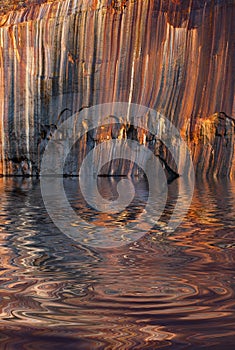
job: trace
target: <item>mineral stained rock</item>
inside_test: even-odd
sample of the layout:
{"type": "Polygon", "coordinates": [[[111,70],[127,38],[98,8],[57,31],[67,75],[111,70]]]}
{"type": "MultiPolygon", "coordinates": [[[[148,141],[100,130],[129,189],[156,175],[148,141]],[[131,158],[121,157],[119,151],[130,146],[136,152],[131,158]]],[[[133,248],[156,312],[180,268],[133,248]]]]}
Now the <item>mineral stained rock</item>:
{"type": "MultiPolygon", "coordinates": [[[[0,10],[0,174],[32,175],[40,173],[40,160],[47,143],[60,123],[85,106],[115,101],[131,102],[147,106],[156,110],[171,120],[178,129],[190,148],[197,175],[232,176],[235,172],[234,149],[235,103],[234,93],[235,59],[234,32],[235,4],[233,0],[222,1],[218,0],[144,0],[73,0],[35,1],[3,1],[0,10]]],[[[113,137],[116,131],[109,128],[84,137],[78,144],[78,154],[71,158],[65,170],[66,174],[76,174],[77,165],[86,151],[104,138],[113,137]]],[[[130,125],[120,125],[116,137],[128,136],[141,142],[152,143],[143,130],[132,130],[130,125]]],[[[172,171],[177,173],[170,156],[161,146],[156,151],[164,164],[172,171]]],[[[184,162],[184,154],[180,161],[184,162]]]]}

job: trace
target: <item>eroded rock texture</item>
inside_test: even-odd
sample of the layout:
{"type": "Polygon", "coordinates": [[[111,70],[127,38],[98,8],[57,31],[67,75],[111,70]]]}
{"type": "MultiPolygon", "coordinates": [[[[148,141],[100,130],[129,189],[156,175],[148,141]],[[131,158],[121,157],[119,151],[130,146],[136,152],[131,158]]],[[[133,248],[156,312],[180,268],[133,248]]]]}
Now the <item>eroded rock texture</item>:
{"type": "MultiPolygon", "coordinates": [[[[234,87],[235,66],[234,55],[234,29],[235,7],[233,0],[222,1],[218,0],[173,0],[123,0],[59,0],[55,1],[11,1],[17,10],[9,11],[10,1],[5,8],[2,4],[2,13],[0,22],[0,174],[38,174],[40,169],[40,158],[57,125],[84,106],[90,106],[101,103],[116,101],[132,102],[148,106],[157,110],[173,122],[190,147],[197,174],[215,176],[232,175],[235,169],[234,154],[234,128],[235,110],[234,87]]],[[[167,152],[161,150],[162,160],[174,170],[174,166],[167,152]]],[[[147,138],[142,131],[133,136],[140,141],[147,138]]],[[[85,139],[80,144],[79,158],[86,148],[85,139]]],[[[66,173],[74,173],[77,167],[70,164],[66,173]]],[[[98,142],[112,132],[103,130],[98,142]]],[[[126,126],[124,133],[132,133],[126,126]]],[[[78,162],[76,158],[70,162],[78,162]]]]}

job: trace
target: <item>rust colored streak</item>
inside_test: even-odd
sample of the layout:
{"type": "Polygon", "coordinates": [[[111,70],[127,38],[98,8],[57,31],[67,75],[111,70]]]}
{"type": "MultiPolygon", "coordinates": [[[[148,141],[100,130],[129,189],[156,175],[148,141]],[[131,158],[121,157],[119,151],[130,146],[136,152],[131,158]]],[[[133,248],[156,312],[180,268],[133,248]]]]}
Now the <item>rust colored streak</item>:
{"type": "MultiPolygon", "coordinates": [[[[231,175],[234,171],[234,121],[234,81],[235,71],[233,38],[235,7],[232,1],[192,1],[167,0],[155,1],[63,0],[56,1],[32,1],[22,8],[17,2],[11,2],[15,7],[2,7],[4,13],[0,18],[0,75],[1,79],[0,100],[0,135],[0,167],[1,173],[27,174],[38,173],[41,154],[45,148],[46,140],[42,138],[42,128],[50,134],[57,117],[63,109],[68,108],[73,112],[78,111],[80,107],[115,101],[134,102],[154,108],[170,119],[179,129],[191,149],[198,174],[231,175]],[[203,135],[205,129],[210,135],[203,135]]],[[[142,140],[144,135],[138,135],[138,141],[142,140]]],[[[108,136],[103,134],[102,139],[108,136]]]]}

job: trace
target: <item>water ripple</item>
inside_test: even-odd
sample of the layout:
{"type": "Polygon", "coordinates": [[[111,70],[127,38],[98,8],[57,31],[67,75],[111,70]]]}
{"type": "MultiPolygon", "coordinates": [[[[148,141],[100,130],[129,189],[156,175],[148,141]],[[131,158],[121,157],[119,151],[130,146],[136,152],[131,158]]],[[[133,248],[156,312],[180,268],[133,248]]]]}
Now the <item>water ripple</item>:
{"type": "MultiPolygon", "coordinates": [[[[138,241],[126,246],[105,251],[90,249],[72,241],[57,230],[46,213],[40,194],[39,181],[30,179],[0,179],[1,202],[0,241],[0,340],[2,349],[80,349],[151,349],[164,348],[185,349],[213,348],[220,349],[226,343],[226,349],[233,349],[235,316],[234,290],[235,282],[235,246],[234,241],[235,183],[230,181],[197,183],[192,205],[186,219],[174,234],[160,233],[157,227],[138,241]]],[[[66,179],[65,185],[68,196],[75,207],[81,207],[78,194],[75,190],[77,180],[66,179]]],[[[135,214],[130,211],[143,210],[143,201],[128,209],[131,219],[135,221],[135,214]]],[[[88,207],[82,207],[86,216],[92,215],[88,207]]],[[[111,219],[104,216],[96,219],[104,223],[111,219]]],[[[143,198],[147,195],[143,186],[143,198]]]]}

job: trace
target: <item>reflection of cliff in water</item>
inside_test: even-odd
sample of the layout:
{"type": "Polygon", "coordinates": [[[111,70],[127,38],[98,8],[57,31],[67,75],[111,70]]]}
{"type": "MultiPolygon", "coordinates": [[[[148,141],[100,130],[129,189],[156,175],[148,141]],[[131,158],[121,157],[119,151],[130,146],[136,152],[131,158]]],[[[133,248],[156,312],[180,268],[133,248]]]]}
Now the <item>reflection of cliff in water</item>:
{"type": "MultiPolygon", "coordinates": [[[[63,348],[63,344],[73,349],[77,347],[99,349],[106,346],[116,348],[122,344],[128,349],[139,346],[144,349],[152,349],[156,346],[202,348],[221,348],[226,339],[227,348],[232,349],[234,337],[234,291],[233,287],[234,273],[234,218],[235,188],[233,182],[213,182],[201,181],[196,186],[192,206],[184,223],[172,234],[164,233],[158,228],[147,234],[141,240],[120,248],[101,251],[84,247],[72,241],[58,231],[50,221],[42,206],[39,181],[26,180],[0,179],[1,203],[1,240],[1,259],[5,266],[0,275],[1,284],[0,291],[1,295],[0,326],[3,337],[1,345],[13,349],[17,343],[22,347],[41,347],[48,349],[63,348]]],[[[64,179],[65,187],[68,197],[74,208],[83,208],[85,217],[89,218],[89,208],[85,209],[79,193],[77,180],[64,179]]],[[[116,180],[101,178],[101,191],[106,192],[105,197],[112,199],[115,195],[115,186],[104,187],[104,182],[112,183],[116,180]]],[[[146,184],[142,183],[137,192],[138,200],[146,201],[147,193],[146,184]]],[[[142,204],[136,203],[136,208],[129,208],[132,220],[137,218],[136,214],[142,211],[142,204]]],[[[100,224],[107,224],[107,217],[100,215],[100,224]]],[[[174,201],[169,201],[168,212],[172,210],[170,204],[174,201]]]]}

